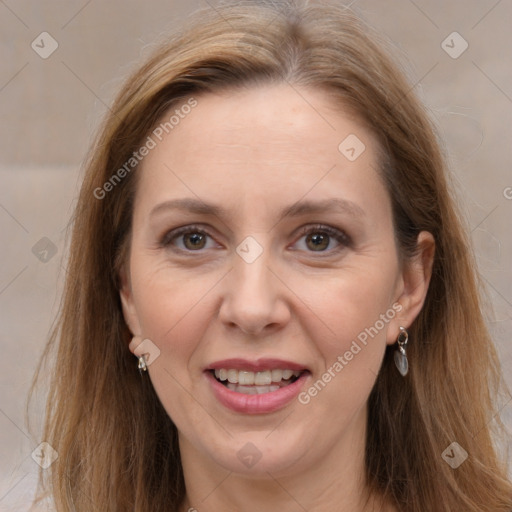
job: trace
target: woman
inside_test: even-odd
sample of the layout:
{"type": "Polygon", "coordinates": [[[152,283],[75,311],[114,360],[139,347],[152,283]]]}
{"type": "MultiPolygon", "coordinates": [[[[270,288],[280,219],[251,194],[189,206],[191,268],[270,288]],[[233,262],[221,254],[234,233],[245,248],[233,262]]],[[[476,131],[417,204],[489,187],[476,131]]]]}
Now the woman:
{"type": "Polygon", "coordinates": [[[60,455],[50,469],[50,488],[57,510],[174,511],[262,510],[291,511],[509,511],[512,507],[512,488],[493,444],[494,401],[500,376],[496,356],[480,310],[474,265],[449,192],[442,159],[433,130],[409,85],[360,21],[343,7],[284,3],[276,5],[241,4],[200,13],[185,30],[164,45],[125,83],[92,149],[74,219],[68,278],[59,327],[48,347],[57,346],[57,366],[50,393],[44,438],[60,455]]]}

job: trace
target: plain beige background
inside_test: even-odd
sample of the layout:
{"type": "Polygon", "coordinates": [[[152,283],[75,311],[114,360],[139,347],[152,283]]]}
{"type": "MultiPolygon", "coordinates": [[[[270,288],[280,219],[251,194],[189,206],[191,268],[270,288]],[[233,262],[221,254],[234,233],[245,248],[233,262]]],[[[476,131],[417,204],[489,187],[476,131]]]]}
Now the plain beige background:
{"type": "MultiPolygon", "coordinates": [[[[23,419],[27,390],[57,308],[64,273],[65,231],[79,186],[80,165],[96,126],[126,74],[150,51],[152,46],[196,7],[218,4],[204,1],[56,1],[0,0],[0,230],[2,238],[0,276],[1,347],[0,370],[0,510],[27,510],[38,467],[30,455],[41,441],[36,428],[43,408],[35,409],[35,436],[31,436],[23,419]],[[45,60],[39,54],[51,49],[49,37],[40,33],[48,32],[59,47],[45,60]],[[41,260],[41,248],[48,250],[47,261],[41,260]]],[[[510,62],[512,5],[509,1],[483,0],[357,0],[350,5],[395,44],[398,59],[410,61],[407,66],[414,90],[425,101],[439,127],[478,259],[479,267],[496,314],[489,319],[508,381],[512,387],[512,263],[512,157],[510,147],[512,136],[512,66],[510,62]]],[[[497,411],[512,426],[512,402],[505,396],[497,411]]]]}

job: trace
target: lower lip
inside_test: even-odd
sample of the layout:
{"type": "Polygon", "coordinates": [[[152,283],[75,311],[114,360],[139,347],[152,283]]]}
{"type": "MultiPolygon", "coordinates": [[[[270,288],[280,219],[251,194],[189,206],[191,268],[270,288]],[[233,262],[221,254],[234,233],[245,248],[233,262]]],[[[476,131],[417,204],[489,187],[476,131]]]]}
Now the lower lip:
{"type": "Polygon", "coordinates": [[[229,389],[215,378],[210,371],[206,371],[205,373],[210,382],[214,394],[220,403],[226,407],[238,413],[253,414],[261,414],[274,412],[284,407],[296,398],[309,374],[308,372],[303,372],[299,378],[294,382],[278,390],[266,393],[250,395],[233,391],[229,389]]]}

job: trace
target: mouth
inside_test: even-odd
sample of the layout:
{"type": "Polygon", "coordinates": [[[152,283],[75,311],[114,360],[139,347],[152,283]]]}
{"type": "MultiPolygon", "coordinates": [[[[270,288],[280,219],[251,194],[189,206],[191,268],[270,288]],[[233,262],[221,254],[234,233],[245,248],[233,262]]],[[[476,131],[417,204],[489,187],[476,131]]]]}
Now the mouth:
{"type": "Polygon", "coordinates": [[[218,382],[234,392],[250,395],[258,394],[262,394],[274,392],[291,384],[300,378],[300,376],[308,370],[276,369],[254,372],[255,371],[222,368],[216,369],[208,370],[218,382]]]}
{"type": "Polygon", "coordinates": [[[262,414],[275,412],[292,403],[309,380],[312,372],[302,365],[288,361],[273,359],[260,359],[256,361],[251,361],[244,359],[227,359],[215,363],[206,368],[204,372],[213,394],[220,404],[237,413],[252,414],[262,414]]]}

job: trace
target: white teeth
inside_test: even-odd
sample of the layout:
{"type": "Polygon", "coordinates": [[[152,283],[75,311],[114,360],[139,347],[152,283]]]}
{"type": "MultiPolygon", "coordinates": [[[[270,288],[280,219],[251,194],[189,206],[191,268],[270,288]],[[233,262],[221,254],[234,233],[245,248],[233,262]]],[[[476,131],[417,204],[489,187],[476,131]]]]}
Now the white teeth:
{"type": "Polygon", "coordinates": [[[286,380],[292,377],[292,376],[294,372],[291,370],[285,370],[284,369],[282,378],[286,380]]]}
{"type": "Polygon", "coordinates": [[[268,370],[267,371],[259,372],[256,373],[254,382],[256,386],[267,386],[271,384],[272,380],[271,372],[272,371],[268,370]]]}
{"type": "Polygon", "coordinates": [[[227,381],[232,384],[238,384],[242,386],[269,386],[273,383],[280,383],[284,380],[288,380],[293,376],[297,377],[302,373],[299,371],[295,371],[288,369],[275,369],[258,372],[254,372],[242,370],[230,369],[215,369],[215,376],[222,381],[227,381]]]}
{"type": "Polygon", "coordinates": [[[283,376],[283,370],[277,369],[273,369],[271,372],[271,377],[273,382],[278,382],[282,380],[283,376]]]}
{"type": "Polygon", "coordinates": [[[238,383],[242,385],[253,385],[255,382],[255,376],[254,372],[244,371],[239,371],[238,376],[238,383]]]}
{"type": "Polygon", "coordinates": [[[227,387],[232,391],[238,392],[240,393],[252,395],[257,394],[262,394],[271,392],[276,391],[281,387],[277,385],[263,386],[246,386],[229,383],[228,382],[227,387]]]}

